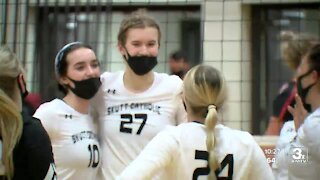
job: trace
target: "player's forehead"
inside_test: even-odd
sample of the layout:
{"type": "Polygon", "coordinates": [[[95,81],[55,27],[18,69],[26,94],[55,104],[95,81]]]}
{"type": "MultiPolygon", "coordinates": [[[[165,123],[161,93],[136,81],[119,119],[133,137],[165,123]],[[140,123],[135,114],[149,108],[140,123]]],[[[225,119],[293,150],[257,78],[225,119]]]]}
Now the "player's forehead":
{"type": "Polygon", "coordinates": [[[127,31],[127,42],[152,42],[157,43],[158,41],[158,30],[156,28],[152,27],[147,27],[143,28],[132,28],[127,31]]]}
{"type": "Polygon", "coordinates": [[[95,54],[92,49],[82,47],[77,49],[76,49],[71,52],[67,55],[67,61],[70,66],[76,65],[77,64],[84,64],[88,63],[97,62],[97,59],[95,54]]]}

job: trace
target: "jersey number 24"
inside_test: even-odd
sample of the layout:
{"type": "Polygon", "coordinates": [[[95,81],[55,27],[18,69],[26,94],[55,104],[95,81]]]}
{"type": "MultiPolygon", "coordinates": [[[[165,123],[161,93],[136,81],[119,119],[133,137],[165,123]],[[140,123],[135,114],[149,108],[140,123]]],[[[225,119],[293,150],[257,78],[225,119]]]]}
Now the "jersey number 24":
{"type": "MultiPolygon", "coordinates": [[[[217,180],[232,180],[233,172],[233,167],[234,163],[233,154],[227,154],[223,160],[220,165],[221,166],[219,169],[215,170],[215,173],[217,180]],[[219,175],[227,166],[228,164],[228,176],[226,177],[220,177],[219,175]]],[[[197,180],[198,178],[198,176],[205,175],[209,175],[210,171],[209,165],[208,163],[207,167],[196,168],[193,173],[193,180],[197,180]]],[[[206,151],[204,151],[196,150],[195,155],[195,159],[198,160],[204,160],[208,161],[209,155],[210,154],[206,151]]]]}

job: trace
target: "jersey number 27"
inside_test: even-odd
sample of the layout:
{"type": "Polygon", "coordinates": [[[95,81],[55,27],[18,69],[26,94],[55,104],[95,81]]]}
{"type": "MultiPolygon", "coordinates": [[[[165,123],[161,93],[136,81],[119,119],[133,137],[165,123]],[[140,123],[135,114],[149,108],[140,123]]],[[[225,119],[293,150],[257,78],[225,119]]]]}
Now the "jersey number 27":
{"type": "MultiPolygon", "coordinates": [[[[215,170],[215,173],[217,180],[232,180],[233,172],[233,167],[234,163],[233,154],[227,154],[223,160],[220,164],[221,168],[215,170]],[[228,164],[228,176],[226,177],[220,177],[219,175],[227,166],[228,164]]],[[[193,180],[197,180],[198,178],[198,176],[205,175],[209,175],[210,171],[209,165],[208,163],[207,167],[196,168],[193,173],[193,180]]],[[[195,159],[198,160],[204,160],[208,161],[209,155],[210,154],[206,151],[204,151],[196,150],[195,155],[195,159]]]]}
{"type": "Polygon", "coordinates": [[[147,119],[147,114],[133,114],[135,115],[129,114],[121,114],[121,120],[122,118],[120,125],[120,132],[132,134],[132,127],[131,129],[130,124],[133,124],[133,118],[136,122],[137,120],[141,121],[140,127],[136,133],[137,135],[141,135],[140,134],[143,128],[146,123],[147,119]]]}

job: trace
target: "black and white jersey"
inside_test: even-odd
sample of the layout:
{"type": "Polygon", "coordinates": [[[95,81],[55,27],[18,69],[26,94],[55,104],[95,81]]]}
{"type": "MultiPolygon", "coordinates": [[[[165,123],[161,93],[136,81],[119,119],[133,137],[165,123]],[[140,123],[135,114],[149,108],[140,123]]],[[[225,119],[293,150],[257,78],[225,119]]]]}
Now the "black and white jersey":
{"type": "MultiPolygon", "coordinates": [[[[208,160],[209,154],[206,147],[206,138],[205,125],[198,123],[192,122],[179,125],[178,127],[168,127],[157,135],[145,148],[140,154],[122,173],[117,179],[122,180],[137,179],[142,180],[153,179],[158,172],[164,169],[161,179],[171,180],[202,179],[207,179],[210,171],[208,164],[208,160]]],[[[215,148],[215,153],[217,158],[220,163],[221,168],[215,170],[216,176],[220,178],[241,180],[243,179],[272,180],[273,176],[272,172],[261,149],[249,133],[237,130],[233,130],[222,125],[216,125],[215,130],[216,143],[215,148]]]]}
{"type": "Polygon", "coordinates": [[[186,121],[186,113],[184,109],[181,97],[182,86],[182,82],[180,78],[176,76],[171,76],[161,73],[154,73],[154,81],[150,88],[141,93],[134,93],[127,90],[123,83],[124,72],[109,73],[107,72],[101,75],[101,79],[102,83],[101,90],[92,101],[93,105],[98,112],[101,125],[101,129],[102,161],[102,171],[105,179],[113,179],[134,159],[135,159],[149,141],[161,130],[167,125],[176,125],[186,121]]]}
{"type": "Polygon", "coordinates": [[[59,99],[55,99],[50,102],[42,104],[35,113],[34,116],[40,119],[44,127],[47,131],[51,140],[56,168],[57,176],[59,180],[67,179],[69,180],[90,179],[97,179],[98,173],[100,166],[100,157],[101,155],[97,132],[97,125],[89,114],[83,114],[78,112],[63,101],[59,99]]]}

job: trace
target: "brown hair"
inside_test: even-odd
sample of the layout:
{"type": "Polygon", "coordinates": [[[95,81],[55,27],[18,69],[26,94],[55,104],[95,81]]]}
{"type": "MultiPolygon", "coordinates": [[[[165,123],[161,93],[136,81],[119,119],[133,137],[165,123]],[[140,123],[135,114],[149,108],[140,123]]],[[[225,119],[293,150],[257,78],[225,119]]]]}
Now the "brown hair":
{"type": "Polygon", "coordinates": [[[122,45],[123,46],[125,45],[127,38],[127,33],[129,29],[136,28],[141,28],[152,27],[157,29],[158,31],[158,41],[160,45],[161,33],[159,24],[152,18],[153,17],[148,16],[145,9],[140,9],[136,11],[135,11],[129,16],[124,19],[121,23],[118,35],[118,43],[122,45]]]}
{"type": "Polygon", "coordinates": [[[320,73],[320,43],[316,43],[318,44],[314,44],[309,50],[306,55],[307,61],[309,65],[310,69],[312,69],[318,72],[319,75],[320,73]]]}
{"type": "MultiPolygon", "coordinates": [[[[59,81],[59,78],[62,77],[66,76],[68,67],[68,63],[67,58],[68,54],[69,54],[74,51],[81,48],[84,48],[93,50],[91,46],[87,44],[85,44],[81,42],[73,42],[66,45],[62,48],[59,51],[56,56],[55,61],[55,73],[56,77],[58,80],[59,81]]],[[[65,94],[68,92],[67,87],[59,82],[58,84],[58,89],[65,94]]]]}

